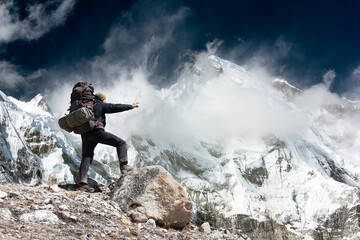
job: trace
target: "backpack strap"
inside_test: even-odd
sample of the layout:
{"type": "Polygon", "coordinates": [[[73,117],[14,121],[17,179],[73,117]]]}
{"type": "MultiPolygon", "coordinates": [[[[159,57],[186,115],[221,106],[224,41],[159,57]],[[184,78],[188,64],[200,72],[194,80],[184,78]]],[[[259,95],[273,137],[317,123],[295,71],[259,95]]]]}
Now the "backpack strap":
{"type": "MultiPolygon", "coordinates": [[[[88,89],[91,84],[91,83],[86,82],[85,87],[84,85],[80,91],[81,98],[84,98],[82,96],[84,92],[88,89]]],[[[90,100],[91,100],[91,98],[85,98],[83,99],[90,100]]],[[[90,90],[92,91],[91,87],[90,90]]]]}

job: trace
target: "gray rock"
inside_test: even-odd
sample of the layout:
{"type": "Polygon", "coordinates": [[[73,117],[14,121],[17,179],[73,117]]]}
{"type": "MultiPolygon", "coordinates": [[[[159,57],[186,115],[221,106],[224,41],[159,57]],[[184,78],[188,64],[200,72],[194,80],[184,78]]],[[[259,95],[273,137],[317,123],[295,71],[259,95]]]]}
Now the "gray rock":
{"type": "Polygon", "coordinates": [[[69,209],[70,208],[66,205],[60,205],[59,208],[60,210],[64,211],[69,209]]]}
{"type": "Polygon", "coordinates": [[[126,212],[135,211],[139,206],[146,217],[154,219],[159,226],[178,228],[184,228],[190,221],[193,214],[193,209],[192,204],[185,189],[178,183],[174,179],[162,166],[151,166],[131,171],[121,178],[116,183],[111,194],[112,200],[118,203],[126,212]]]}
{"type": "Polygon", "coordinates": [[[37,205],[31,205],[30,208],[32,210],[39,210],[39,206],[37,205]]]}
{"type": "Polygon", "coordinates": [[[0,199],[2,199],[8,196],[8,194],[7,193],[0,190],[0,199]]]}
{"type": "Polygon", "coordinates": [[[69,212],[65,211],[59,211],[58,214],[60,217],[60,218],[65,220],[66,219],[70,219],[71,216],[69,212]]]}
{"type": "Polygon", "coordinates": [[[149,219],[148,221],[147,219],[146,225],[150,226],[151,228],[155,228],[156,227],[156,223],[155,220],[151,219],[149,219]]]}
{"type": "Polygon", "coordinates": [[[50,204],[46,204],[48,205],[39,206],[38,209],[43,210],[53,210],[54,208],[54,206],[50,204]]]}
{"type": "Polygon", "coordinates": [[[44,210],[38,210],[31,213],[22,214],[20,217],[20,222],[23,223],[36,222],[34,223],[45,222],[50,222],[55,223],[59,221],[58,217],[52,211],[44,210]]]}
{"type": "Polygon", "coordinates": [[[11,220],[12,214],[8,208],[0,208],[0,220],[11,220]]]}
{"type": "Polygon", "coordinates": [[[77,222],[77,220],[78,220],[76,216],[70,216],[70,218],[69,219],[75,222],[77,222]]]}
{"type": "Polygon", "coordinates": [[[202,232],[206,233],[210,233],[211,231],[210,224],[207,222],[206,222],[202,224],[199,230],[202,232]]]}
{"type": "Polygon", "coordinates": [[[52,191],[55,192],[59,192],[62,190],[57,186],[59,185],[52,185],[48,188],[52,191]]]}
{"type": "Polygon", "coordinates": [[[139,223],[143,223],[147,222],[148,218],[147,219],[146,215],[143,214],[138,212],[133,212],[131,215],[132,220],[135,222],[139,223]]]}
{"type": "Polygon", "coordinates": [[[14,198],[15,198],[19,197],[19,193],[17,192],[12,191],[10,192],[9,193],[9,197],[14,198]]]}

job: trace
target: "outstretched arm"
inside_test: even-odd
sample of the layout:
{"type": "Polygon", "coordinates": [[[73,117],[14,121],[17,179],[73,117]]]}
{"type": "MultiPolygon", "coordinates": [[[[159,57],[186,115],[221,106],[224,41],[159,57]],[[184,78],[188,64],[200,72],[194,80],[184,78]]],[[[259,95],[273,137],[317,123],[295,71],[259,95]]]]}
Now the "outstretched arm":
{"type": "Polygon", "coordinates": [[[103,113],[115,113],[130,110],[134,108],[138,108],[139,107],[139,103],[137,102],[132,104],[119,104],[105,103],[103,109],[103,113]]]}

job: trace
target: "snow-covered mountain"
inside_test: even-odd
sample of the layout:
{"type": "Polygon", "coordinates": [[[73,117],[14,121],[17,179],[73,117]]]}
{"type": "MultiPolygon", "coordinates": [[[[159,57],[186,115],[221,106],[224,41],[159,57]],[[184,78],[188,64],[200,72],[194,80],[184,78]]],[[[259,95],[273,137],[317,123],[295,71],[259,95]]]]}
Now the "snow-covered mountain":
{"type": "MultiPolygon", "coordinates": [[[[0,182],[17,182],[26,184],[53,183],[69,183],[74,182],[74,177],[77,173],[80,159],[75,149],[69,140],[60,129],[57,122],[58,120],[51,111],[44,98],[40,95],[35,96],[30,102],[23,102],[7,96],[0,90],[0,101],[1,105],[0,114],[0,131],[1,135],[0,140],[0,182]]],[[[100,175],[92,172],[93,176],[104,180],[100,175]]]]}
{"type": "MultiPolygon", "coordinates": [[[[214,227],[243,231],[253,239],[360,239],[360,127],[360,104],[343,99],[327,91],[325,86],[320,84],[306,90],[301,90],[280,79],[268,79],[261,71],[249,72],[242,67],[214,56],[197,59],[196,64],[171,87],[156,92],[161,106],[147,111],[145,115],[149,128],[131,135],[128,139],[130,163],[138,167],[158,164],[166,168],[188,191],[196,206],[196,221],[208,221],[214,227]]],[[[79,164],[79,139],[60,130],[57,125],[57,119],[40,95],[27,103],[6,96],[0,91],[1,109],[0,168],[2,181],[10,181],[31,183],[46,182],[73,182],[76,175],[79,164]]],[[[119,176],[116,154],[112,148],[98,146],[90,176],[105,184],[119,176]]]]}

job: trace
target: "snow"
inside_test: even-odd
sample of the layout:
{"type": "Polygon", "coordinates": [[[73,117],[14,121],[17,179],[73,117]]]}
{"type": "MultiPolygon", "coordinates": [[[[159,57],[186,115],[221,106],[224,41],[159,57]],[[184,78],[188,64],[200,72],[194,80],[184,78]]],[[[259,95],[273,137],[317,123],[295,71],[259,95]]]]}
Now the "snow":
{"type": "MultiPolygon", "coordinates": [[[[5,157],[13,162],[15,167],[18,160],[18,152],[25,148],[27,157],[21,161],[26,161],[27,158],[33,158],[41,168],[42,176],[44,182],[51,181],[59,183],[73,183],[74,179],[69,166],[65,164],[62,155],[65,154],[73,161],[79,164],[79,159],[73,147],[57,126],[57,119],[52,115],[51,111],[48,111],[42,107],[47,106],[45,100],[39,95],[29,102],[23,102],[11,97],[4,97],[2,92],[0,92],[4,101],[1,102],[1,123],[4,127],[2,131],[4,131],[6,138],[6,145],[1,145],[1,152],[5,153],[5,157]],[[35,147],[48,146],[45,148],[51,148],[51,140],[55,144],[54,149],[50,149],[44,156],[40,156],[32,152],[31,148],[35,147]],[[39,105],[40,102],[45,105],[39,105]],[[34,143],[31,138],[35,139],[34,143]]],[[[21,163],[26,164],[26,162],[21,163]]]]}
{"type": "Polygon", "coordinates": [[[14,104],[20,108],[25,112],[33,116],[41,116],[52,117],[52,114],[43,109],[42,107],[38,105],[39,101],[43,100],[43,97],[40,95],[36,95],[32,100],[28,102],[24,102],[16,99],[12,97],[9,97],[9,100],[14,103],[14,104]]]}
{"type": "Polygon", "coordinates": [[[48,156],[41,159],[43,170],[43,179],[45,182],[49,182],[62,183],[62,184],[67,183],[71,183],[75,182],[69,166],[63,162],[62,156],[63,152],[62,149],[58,148],[55,152],[52,153],[48,156]]]}
{"type": "MultiPolygon", "coordinates": [[[[281,224],[291,224],[297,228],[297,233],[301,233],[307,229],[314,229],[323,221],[342,206],[352,206],[359,203],[359,169],[360,144],[359,124],[355,120],[359,115],[354,106],[340,116],[328,111],[328,107],[343,101],[337,96],[328,92],[324,87],[319,86],[303,91],[280,79],[273,79],[300,93],[290,102],[269,88],[269,84],[258,79],[259,75],[248,72],[243,68],[211,55],[209,59],[216,69],[212,73],[205,61],[199,61],[195,66],[195,76],[182,79],[170,88],[161,91],[161,98],[182,110],[181,121],[187,128],[180,129],[195,136],[186,140],[186,145],[199,146],[199,142],[221,142],[222,155],[219,160],[213,157],[201,146],[192,149],[185,146],[183,142],[175,142],[179,149],[163,146],[156,141],[157,151],[147,150],[150,159],[156,159],[162,149],[168,149],[188,158],[196,168],[205,170],[195,174],[183,169],[173,173],[187,188],[200,192],[209,191],[206,195],[197,196],[199,202],[205,201],[216,204],[220,212],[226,216],[237,214],[246,214],[261,221],[269,216],[281,224]],[[261,186],[254,185],[243,176],[246,169],[256,169],[265,167],[267,174],[261,186]],[[263,140],[270,135],[281,141],[272,145],[263,140]],[[229,107],[216,103],[220,99],[230,103],[229,107]],[[231,107],[236,104],[237,110],[231,107]],[[241,105],[245,100],[247,105],[241,105]]],[[[178,112],[175,108],[172,112],[177,117],[178,112]]],[[[162,125],[166,130],[168,125],[162,125]]],[[[307,240],[312,238],[306,235],[307,240]]],[[[158,119],[155,113],[154,119],[158,119]]],[[[160,164],[169,165],[165,162],[160,164]]]]}
{"type": "MultiPolygon", "coordinates": [[[[292,231],[308,239],[313,239],[306,235],[308,230],[315,229],[340,207],[350,208],[359,204],[360,174],[360,132],[358,103],[350,102],[328,91],[325,87],[320,85],[302,91],[282,79],[275,79],[260,71],[251,72],[242,67],[214,56],[202,56],[188,74],[182,75],[178,82],[169,88],[153,92],[147,93],[147,98],[150,102],[147,109],[132,116],[134,123],[146,122],[139,131],[140,137],[131,136],[127,139],[129,163],[138,167],[157,164],[164,166],[181,184],[187,188],[200,210],[202,205],[211,204],[226,218],[238,214],[245,214],[262,222],[270,217],[280,224],[285,224],[292,231]],[[271,87],[273,82],[279,82],[300,93],[289,100],[271,87]]],[[[28,128],[43,132],[47,136],[56,139],[57,149],[47,156],[41,158],[45,179],[55,179],[60,182],[74,182],[70,169],[61,156],[64,152],[73,159],[74,164],[79,165],[80,159],[76,150],[80,149],[81,143],[79,136],[62,132],[56,125],[56,117],[44,107],[40,94],[27,104],[0,93],[2,99],[1,122],[8,118],[11,123],[7,129],[7,141],[11,147],[12,158],[16,158],[16,153],[25,143],[19,135],[20,127],[25,124],[28,128]]],[[[117,156],[114,148],[100,145],[96,148],[95,160],[108,169],[108,174],[114,178],[118,177],[118,169],[111,169],[111,165],[116,167],[117,156]]],[[[103,176],[91,169],[90,176],[101,182],[107,183],[103,176]]],[[[116,130],[123,123],[109,120],[109,129],[116,130]]],[[[131,123],[128,123],[126,132],[131,132],[131,123]]]]}

